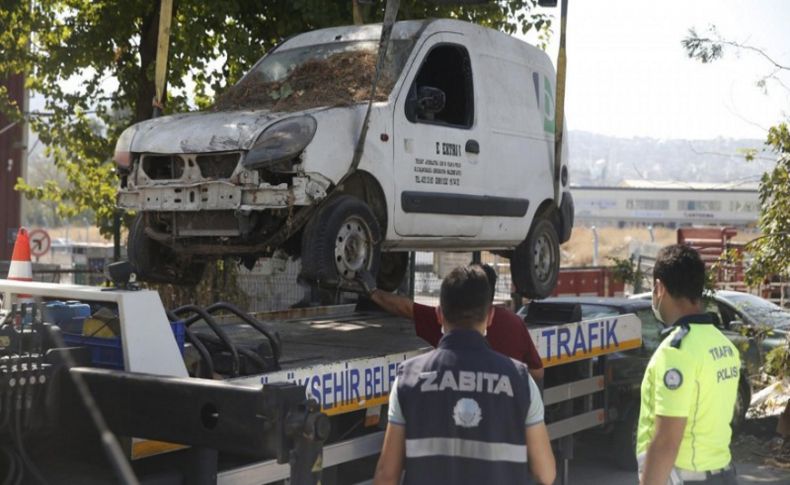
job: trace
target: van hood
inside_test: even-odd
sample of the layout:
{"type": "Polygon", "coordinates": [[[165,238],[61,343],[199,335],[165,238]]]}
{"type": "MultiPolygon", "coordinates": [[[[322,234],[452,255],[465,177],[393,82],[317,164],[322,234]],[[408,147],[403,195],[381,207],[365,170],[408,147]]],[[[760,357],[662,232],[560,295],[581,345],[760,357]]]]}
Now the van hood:
{"type": "Polygon", "coordinates": [[[287,116],[294,116],[294,113],[271,112],[267,110],[240,110],[236,111],[183,113],[160,117],[139,123],[131,144],[131,151],[138,153],[198,153],[243,150],[249,149],[262,131],[272,123],[287,116]]]}

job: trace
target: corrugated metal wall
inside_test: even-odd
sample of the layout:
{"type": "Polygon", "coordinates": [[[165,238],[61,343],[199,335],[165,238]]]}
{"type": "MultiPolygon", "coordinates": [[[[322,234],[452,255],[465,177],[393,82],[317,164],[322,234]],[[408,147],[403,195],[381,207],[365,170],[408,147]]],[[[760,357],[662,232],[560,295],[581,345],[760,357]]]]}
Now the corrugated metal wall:
{"type": "MultiPolygon", "coordinates": [[[[19,194],[13,189],[17,179],[24,173],[23,166],[25,151],[24,143],[25,139],[24,132],[26,126],[20,123],[5,131],[0,134],[0,260],[10,259],[12,250],[11,238],[15,230],[20,224],[21,216],[20,211],[21,199],[19,194]]],[[[8,88],[11,98],[15,100],[20,107],[25,106],[24,85],[24,80],[22,76],[18,75],[2,81],[0,83],[8,88]]],[[[9,126],[10,121],[0,113],[0,131],[9,126]]],[[[0,274],[0,278],[6,276],[0,274]]]]}

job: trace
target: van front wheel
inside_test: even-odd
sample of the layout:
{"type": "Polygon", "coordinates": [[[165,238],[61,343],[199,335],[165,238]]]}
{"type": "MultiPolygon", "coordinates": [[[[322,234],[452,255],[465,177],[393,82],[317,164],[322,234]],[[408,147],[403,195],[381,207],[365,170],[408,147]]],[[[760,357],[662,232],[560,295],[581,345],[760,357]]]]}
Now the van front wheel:
{"type": "Polygon", "coordinates": [[[543,217],[536,219],[525,240],[514,249],[511,261],[511,271],[512,279],[518,293],[530,299],[541,299],[550,296],[554,290],[558,281],[560,257],[559,238],[555,226],[549,218],[543,217]]]}
{"type": "Polygon", "coordinates": [[[327,284],[337,284],[345,280],[352,280],[361,272],[366,270],[376,275],[379,269],[381,232],[379,224],[369,207],[360,199],[347,195],[341,195],[325,205],[311,220],[303,232],[301,253],[302,265],[301,277],[308,281],[327,284]]]}

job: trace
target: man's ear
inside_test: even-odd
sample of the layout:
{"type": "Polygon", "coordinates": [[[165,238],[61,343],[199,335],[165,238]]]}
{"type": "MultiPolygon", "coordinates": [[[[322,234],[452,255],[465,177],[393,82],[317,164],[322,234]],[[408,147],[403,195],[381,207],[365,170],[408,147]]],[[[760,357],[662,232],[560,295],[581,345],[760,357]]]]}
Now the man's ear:
{"type": "Polygon", "coordinates": [[[492,324],[495,311],[495,309],[493,305],[489,308],[489,310],[486,322],[486,327],[490,327],[492,324]]]}
{"type": "Polygon", "coordinates": [[[654,290],[653,291],[657,297],[662,297],[665,291],[665,288],[663,283],[660,279],[656,278],[653,285],[654,290]]]}
{"type": "Polygon", "coordinates": [[[440,326],[444,326],[444,318],[443,313],[441,309],[441,306],[437,306],[435,310],[436,314],[437,320],[440,326]]]}

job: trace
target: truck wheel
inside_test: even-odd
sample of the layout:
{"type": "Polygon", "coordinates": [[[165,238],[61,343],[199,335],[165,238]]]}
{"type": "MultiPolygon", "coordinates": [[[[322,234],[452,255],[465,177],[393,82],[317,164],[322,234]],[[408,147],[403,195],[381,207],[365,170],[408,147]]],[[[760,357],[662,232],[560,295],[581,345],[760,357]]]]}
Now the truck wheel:
{"type": "Polygon", "coordinates": [[[531,299],[541,299],[550,296],[556,286],[559,273],[560,254],[559,245],[559,239],[555,226],[549,218],[543,218],[536,219],[526,239],[514,249],[511,261],[511,273],[514,285],[520,294],[531,299]]]}
{"type": "Polygon", "coordinates": [[[301,252],[302,264],[301,277],[308,281],[333,284],[339,283],[342,279],[353,280],[359,271],[367,270],[376,275],[379,267],[381,234],[379,225],[371,210],[361,199],[348,195],[342,195],[327,203],[318,213],[314,214],[304,231],[301,252]]]}
{"type": "Polygon", "coordinates": [[[160,283],[193,286],[201,281],[206,264],[193,262],[185,263],[178,260],[172,250],[148,237],[145,233],[145,222],[142,214],[138,214],[132,224],[129,233],[127,244],[127,257],[134,268],[138,280],[154,283],[160,283]]]}
{"type": "Polygon", "coordinates": [[[381,254],[381,258],[379,270],[377,277],[377,288],[389,292],[397,291],[400,288],[409,265],[409,253],[405,252],[386,252],[381,254]]]}
{"type": "Polygon", "coordinates": [[[635,471],[638,469],[636,455],[636,443],[638,420],[639,414],[638,409],[632,408],[628,410],[624,419],[616,424],[615,428],[612,434],[612,440],[613,444],[612,449],[612,459],[619,468],[629,471],[635,471]]]}

